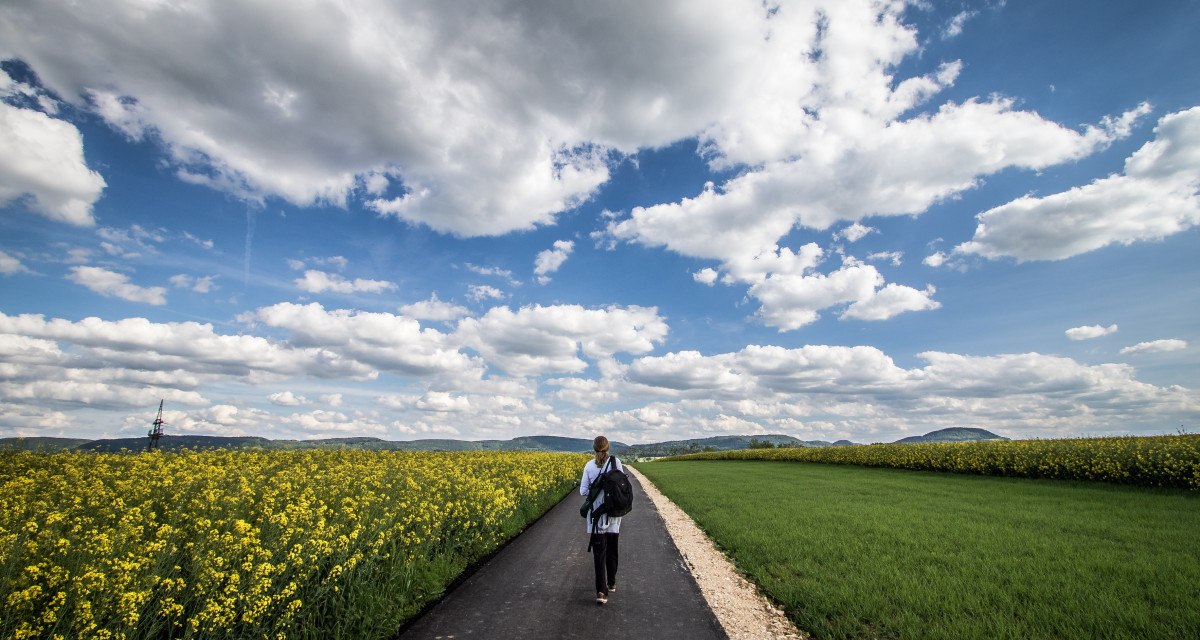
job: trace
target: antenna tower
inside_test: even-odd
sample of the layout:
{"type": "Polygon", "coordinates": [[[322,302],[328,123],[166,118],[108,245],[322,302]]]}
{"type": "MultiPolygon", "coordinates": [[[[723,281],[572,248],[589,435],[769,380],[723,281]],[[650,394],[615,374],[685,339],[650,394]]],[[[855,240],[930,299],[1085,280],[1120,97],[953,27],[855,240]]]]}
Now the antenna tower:
{"type": "Polygon", "coordinates": [[[160,404],[156,418],[152,424],[152,430],[148,432],[149,442],[147,451],[150,451],[158,448],[158,442],[163,434],[163,400],[160,399],[160,404]]]}

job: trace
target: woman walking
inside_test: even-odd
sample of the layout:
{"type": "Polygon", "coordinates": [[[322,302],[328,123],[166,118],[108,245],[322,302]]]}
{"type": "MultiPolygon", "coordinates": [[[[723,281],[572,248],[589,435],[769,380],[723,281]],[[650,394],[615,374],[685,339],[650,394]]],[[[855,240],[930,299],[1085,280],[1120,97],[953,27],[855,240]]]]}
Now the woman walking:
{"type": "Polygon", "coordinates": [[[609,455],[609,441],[603,436],[596,436],[593,446],[596,457],[585,465],[580,486],[580,494],[586,496],[594,492],[591,508],[587,518],[587,526],[594,563],[596,599],[598,604],[603,605],[607,603],[609,595],[616,591],[616,577],[618,566],[618,538],[622,517],[610,517],[606,514],[593,515],[603,505],[605,497],[597,482],[601,475],[607,471],[614,469],[623,471],[623,466],[618,459],[609,455]]]}

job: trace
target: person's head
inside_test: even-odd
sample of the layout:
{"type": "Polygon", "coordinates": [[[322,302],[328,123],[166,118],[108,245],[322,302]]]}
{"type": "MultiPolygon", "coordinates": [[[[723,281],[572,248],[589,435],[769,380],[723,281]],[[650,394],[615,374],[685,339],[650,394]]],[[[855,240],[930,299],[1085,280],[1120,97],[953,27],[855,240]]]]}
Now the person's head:
{"type": "Polygon", "coordinates": [[[593,446],[597,462],[603,462],[608,456],[610,446],[607,438],[603,436],[598,436],[594,439],[593,446]]]}

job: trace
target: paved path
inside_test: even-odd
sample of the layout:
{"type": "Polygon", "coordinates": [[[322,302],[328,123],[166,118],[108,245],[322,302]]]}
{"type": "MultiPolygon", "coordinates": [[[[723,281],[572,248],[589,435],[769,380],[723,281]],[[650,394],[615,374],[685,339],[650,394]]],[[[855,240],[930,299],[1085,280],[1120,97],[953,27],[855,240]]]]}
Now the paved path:
{"type": "Polygon", "coordinates": [[[657,510],[646,496],[633,476],[635,508],[622,522],[617,590],[604,607],[595,603],[593,566],[583,519],[577,513],[583,497],[571,494],[399,635],[400,640],[467,638],[507,639],[612,638],[678,639],[683,640],[727,639],[671,539],[657,510]]]}

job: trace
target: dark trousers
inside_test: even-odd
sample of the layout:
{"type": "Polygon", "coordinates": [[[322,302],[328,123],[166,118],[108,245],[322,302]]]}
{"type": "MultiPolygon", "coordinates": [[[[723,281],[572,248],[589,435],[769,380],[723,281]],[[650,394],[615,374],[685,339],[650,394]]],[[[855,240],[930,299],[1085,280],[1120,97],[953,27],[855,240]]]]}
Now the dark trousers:
{"type": "Polygon", "coordinates": [[[608,586],[616,584],[616,576],[618,565],[618,533],[599,533],[591,535],[591,542],[595,571],[595,583],[597,592],[608,593],[608,586]]]}

